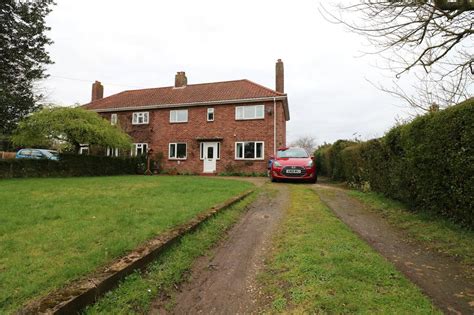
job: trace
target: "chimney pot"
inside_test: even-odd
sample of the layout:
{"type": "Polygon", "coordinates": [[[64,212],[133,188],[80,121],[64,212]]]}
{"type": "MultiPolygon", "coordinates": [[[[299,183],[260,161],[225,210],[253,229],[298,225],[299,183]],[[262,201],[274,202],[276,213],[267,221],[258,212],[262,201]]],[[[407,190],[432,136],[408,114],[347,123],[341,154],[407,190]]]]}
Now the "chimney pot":
{"type": "Polygon", "coordinates": [[[281,59],[278,59],[276,65],[276,85],[275,89],[277,92],[284,93],[284,67],[283,63],[281,59]]]}
{"type": "Polygon", "coordinates": [[[175,88],[183,87],[187,86],[187,78],[184,71],[180,72],[177,72],[176,76],[175,77],[175,88]]]}
{"type": "Polygon", "coordinates": [[[103,94],[104,88],[100,81],[97,81],[97,80],[93,83],[92,88],[92,92],[91,101],[93,101],[104,98],[103,97],[103,94]]]}

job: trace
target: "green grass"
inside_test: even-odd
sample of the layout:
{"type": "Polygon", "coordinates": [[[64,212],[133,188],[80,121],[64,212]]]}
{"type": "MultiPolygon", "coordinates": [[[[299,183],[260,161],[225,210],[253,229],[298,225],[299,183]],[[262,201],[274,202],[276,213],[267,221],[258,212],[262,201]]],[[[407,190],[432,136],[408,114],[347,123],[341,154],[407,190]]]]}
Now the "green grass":
{"type": "Polygon", "coordinates": [[[89,272],[132,249],[142,242],[159,234],[164,231],[189,220],[204,210],[254,186],[245,182],[197,177],[164,177],[118,176],[111,177],[1,180],[0,186],[0,313],[11,313],[28,300],[43,294],[89,272]]]}
{"type": "MultiPolygon", "coordinates": [[[[240,216],[254,199],[257,193],[253,193],[250,197],[221,212],[206,222],[196,231],[183,237],[180,241],[167,250],[143,273],[136,272],[125,279],[118,288],[109,292],[94,305],[85,310],[85,314],[142,314],[147,313],[154,298],[158,296],[168,296],[174,289],[174,285],[181,282],[197,257],[205,254],[208,249],[222,238],[225,232],[240,216]]],[[[175,302],[171,298],[169,307],[175,302]]]]}
{"type": "Polygon", "coordinates": [[[406,231],[409,238],[422,242],[426,247],[460,259],[465,264],[474,266],[474,231],[461,227],[450,221],[435,214],[419,212],[411,212],[401,203],[387,198],[380,194],[371,192],[349,191],[348,194],[368,205],[371,210],[380,213],[393,225],[406,231]]]}
{"type": "Polygon", "coordinates": [[[296,185],[291,187],[291,205],[273,242],[273,248],[265,270],[258,279],[270,297],[267,307],[267,312],[340,314],[345,313],[408,314],[440,314],[415,285],[410,282],[388,262],[354,234],[324,205],[312,189],[296,185]]]}

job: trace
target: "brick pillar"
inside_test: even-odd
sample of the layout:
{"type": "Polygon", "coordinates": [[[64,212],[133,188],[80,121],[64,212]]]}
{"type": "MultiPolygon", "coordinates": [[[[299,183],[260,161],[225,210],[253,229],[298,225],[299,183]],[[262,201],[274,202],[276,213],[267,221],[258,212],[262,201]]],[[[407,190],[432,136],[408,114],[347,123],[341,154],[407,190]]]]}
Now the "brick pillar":
{"type": "Polygon", "coordinates": [[[278,59],[277,63],[276,64],[276,87],[275,89],[277,92],[284,93],[284,67],[283,63],[281,59],[278,59]]]}
{"type": "Polygon", "coordinates": [[[92,94],[91,101],[93,101],[104,98],[103,97],[103,94],[104,88],[100,81],[95,81],[92,86],[92,94]]]}
{"type": "Polygon", "coordinates": [[[175,86],[176,88],[183,87],[187,86],[187,78],[185,74],[185,72],[177,72],[176,76],[175,77],[175,86]]]}

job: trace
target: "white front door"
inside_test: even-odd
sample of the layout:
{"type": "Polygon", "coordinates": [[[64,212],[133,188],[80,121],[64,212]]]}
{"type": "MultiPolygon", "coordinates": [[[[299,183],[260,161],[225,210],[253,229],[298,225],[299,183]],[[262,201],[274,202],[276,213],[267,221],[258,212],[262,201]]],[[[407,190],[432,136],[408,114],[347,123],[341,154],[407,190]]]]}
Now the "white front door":
{"type": "Polygon", "coordinates": [[[205,142],[204,144],[203,142],[203,147],[204,153],[203,151],[204,163],[204,168],[203,172],[206,173],[212,173],[216,171],[216,166],[217,154],[218,146],[216,142],[205,142]]]}

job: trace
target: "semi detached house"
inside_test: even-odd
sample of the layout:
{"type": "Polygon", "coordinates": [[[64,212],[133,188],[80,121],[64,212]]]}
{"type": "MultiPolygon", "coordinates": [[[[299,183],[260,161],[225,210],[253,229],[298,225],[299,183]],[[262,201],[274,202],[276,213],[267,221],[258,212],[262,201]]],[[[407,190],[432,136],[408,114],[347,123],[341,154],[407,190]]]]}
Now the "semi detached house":
{"type": "Polygon", "coordinates": [[[153,155],[158,154],[162,156],[162,167],[166,170],[175,170],[179,172],[215,174],[225,172],[265,172],[268,159],[275,154],[277,148],[286,145],[286,122],[290,119],[287,95],[284,92],[284,70],[282,60],[276,62],[276,86],[274,90],[245,79],[232,81],[196,84],[187,84],[187,78],[184,72],[178,72],[175,77],[175,86],[125,91],[103,98],[103,85],[97,81],[92,85],[92,101],[83,107],[97,112],[113,124],[117,124],[132,137],[134,143],[131,152],[120,152],[112,148],[107,149],[107,155],[114,156],[129,154],[133,156],[146,154],[147,150],[153,150],[153,155]]]}

